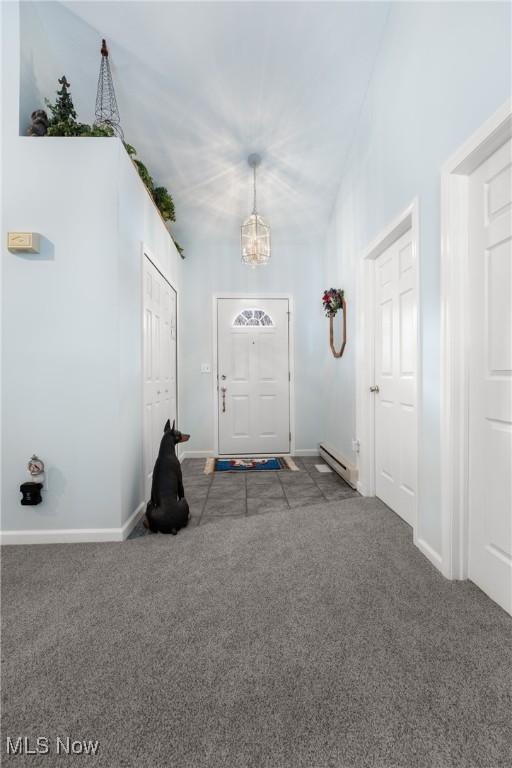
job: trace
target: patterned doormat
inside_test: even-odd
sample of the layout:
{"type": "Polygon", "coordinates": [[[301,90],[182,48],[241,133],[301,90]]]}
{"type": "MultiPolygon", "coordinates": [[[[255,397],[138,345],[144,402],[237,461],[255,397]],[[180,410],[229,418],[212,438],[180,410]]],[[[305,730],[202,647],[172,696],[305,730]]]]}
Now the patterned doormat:
{"type": "Polygon", "coordinates": [[[293,471],[299,471],[297,466],[291,457],[267,457],[265,458],[224,458],[208,459],[205,468],[205,473],[209,474],[215,471],[216,472],[265,471],[278,471],[282,470],[293,471]]]}

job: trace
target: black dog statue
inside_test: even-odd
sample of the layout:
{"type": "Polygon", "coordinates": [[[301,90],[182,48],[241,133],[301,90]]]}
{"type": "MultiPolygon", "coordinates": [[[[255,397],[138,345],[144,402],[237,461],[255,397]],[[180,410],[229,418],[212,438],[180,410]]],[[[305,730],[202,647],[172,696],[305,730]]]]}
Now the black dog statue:
{"type": "Polygon", "coordinates": [[[175,535],[180,529],[188,524],[189,518],[189,506],[184,495],[181,466],[175,452],[176,444],[188,441],[190,436],[175,429],[175,421],[170,427],[170,420],[166,421],[158,455],[153,472],[151,498],[147,506],[144,522],[144,526],[154,533],[158,532],[175,535]]]}

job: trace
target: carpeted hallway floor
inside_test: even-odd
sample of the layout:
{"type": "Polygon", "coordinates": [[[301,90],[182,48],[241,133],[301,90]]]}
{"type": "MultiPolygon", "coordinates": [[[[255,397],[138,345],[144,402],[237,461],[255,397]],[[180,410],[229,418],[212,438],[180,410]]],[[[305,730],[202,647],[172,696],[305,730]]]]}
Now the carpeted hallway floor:
{"type": "Polygon", "coordinates": [[[92,766],[118,768],[494,768],[512,765],[512,620],[472,584],[446,582],[411,543],[410,529],[379,501],[351,498],[242,518],[224,518],[216,524],[190,528],[175,537],[150,536],[118,544],[65,545],[4,548],[2,555],[3,629],[3,697],[2,764],[17,766],[92,766]],[[5,757],[5,738],[48,735],[53,753],[49,756],[5,757]],[[97,756],[55,757],[53,746],[56,736],[100,741],[97,756]]]}

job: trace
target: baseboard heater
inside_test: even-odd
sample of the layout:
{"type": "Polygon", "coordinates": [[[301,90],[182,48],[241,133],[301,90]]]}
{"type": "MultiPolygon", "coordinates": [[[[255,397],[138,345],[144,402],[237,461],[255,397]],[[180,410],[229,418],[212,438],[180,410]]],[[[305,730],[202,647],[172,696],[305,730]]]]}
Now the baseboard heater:
{"type": "Polygon", "coordinates": [[[358,470],[356,466],[351,464],[334,449],[330,446],[324,443],[320,443],[319,448],[319,452],[324,461],[352,487],[356,489],[358,477],[358,470]]]}

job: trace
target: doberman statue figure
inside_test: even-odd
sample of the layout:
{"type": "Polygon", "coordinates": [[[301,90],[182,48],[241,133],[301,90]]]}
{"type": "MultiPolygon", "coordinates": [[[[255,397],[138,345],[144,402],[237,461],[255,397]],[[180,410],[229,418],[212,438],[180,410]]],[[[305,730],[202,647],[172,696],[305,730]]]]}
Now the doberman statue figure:
{"type": "Polygon", "coordinates": [[[171,427],[169,419],[166,421],[158,455],[153,472],[151,497],[148,503],[144,520],[144,526],[154,533],[176,534],[179,530],[187,525],[189,520],[189,505],[185,498],[180,461],[176,455],[175,446],[179,443],[189,441],[190,435],[182,433],[175,428],[175,420],[171,427]]]}

